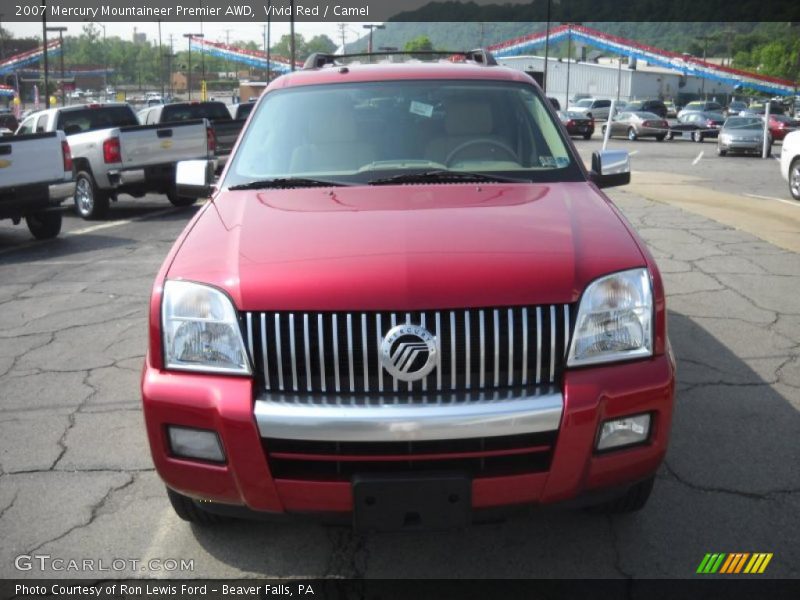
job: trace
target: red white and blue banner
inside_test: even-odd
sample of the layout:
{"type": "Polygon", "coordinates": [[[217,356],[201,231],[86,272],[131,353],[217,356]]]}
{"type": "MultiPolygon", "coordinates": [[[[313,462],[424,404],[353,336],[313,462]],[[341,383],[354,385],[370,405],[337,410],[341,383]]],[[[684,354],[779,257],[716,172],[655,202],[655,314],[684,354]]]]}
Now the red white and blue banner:
{"type": "MultiPolygon", "coordinates": [[[[44,57],[44,49],[41,47],[15,55],[0,62],[0,75],[6,75],[11,73],[31,64],[38,63],[44,57]]],[[[60,40],[53,40],[47,43],[47,51],[48,57],[57,56],[61,51],[60,40]]]]}
{"type": "Polygon", "coordinates": [[[13,97],[16,95],[16,91],[13,87],[5,85],[0,84],[0,97],[13,97]]]}
{"type": "MultiPolygon", "coordinates": [[[[649,65],[670,69],[684,74],[722,82],[735,87],[748,88],[774,95],[794,95],[796,91],[795,82],[787,80],[709,63],[698,58],[657,48],[579,25],[561,25],[550,29],[549,43],[565,42],[569,34],[574,42],[581,43],[617,54],[644,61],[649,65]]],[[[498,58],[523,55],[545,44],[546,34],[543,32],[520,37],[489,46],[489,50],[498,58]]]]}
{"type": "MultiPolygon", "coordinates": [[[[267,69],[267,59],[265,52],[239,48],[221,43],[213,42],[197,37],[190,37],[190,49],[227,60],[262,69],[267,69]]],[[[291,61],[283,57],[270,55],[269,70],[278,73],[285,73],[291,70],[291,61]]],[[[296,66],[302,66],[302,63],[296,62],[296,66]]]]}

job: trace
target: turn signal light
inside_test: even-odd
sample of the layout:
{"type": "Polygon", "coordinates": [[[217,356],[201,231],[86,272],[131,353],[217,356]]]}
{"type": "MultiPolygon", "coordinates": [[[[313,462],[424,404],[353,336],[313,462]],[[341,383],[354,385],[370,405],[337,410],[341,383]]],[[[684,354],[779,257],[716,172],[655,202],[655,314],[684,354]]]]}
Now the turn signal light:
{"type": "Polygon", "coordinates": [[[108,138],[103,143],[103,152],[104,162],[107,164],[122,162],[120,144],[119,138],[108,138]]]}

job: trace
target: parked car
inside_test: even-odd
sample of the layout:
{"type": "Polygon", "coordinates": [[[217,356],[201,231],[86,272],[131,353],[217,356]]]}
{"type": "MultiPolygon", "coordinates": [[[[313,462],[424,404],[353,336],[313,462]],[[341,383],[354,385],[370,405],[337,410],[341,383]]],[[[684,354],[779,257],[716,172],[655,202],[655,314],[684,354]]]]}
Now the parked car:
{"type": "Polygon", "coordinates": [[[567,111],[581,113],[598,121],[603,120],[607,120],[609,115],[611,104],[611,100],[586,98],[580,100],[573,105],[568,107],[567,111]]]}
{"type": "Polygon", "coordinates": [[[705,112],[690,112],[682,114],[678,119],[676,124],[670,125],[667,139],[671,140],[675,138],[688,139],[697,142],[702,142],[707,138],[717,138],[720,129],[723,125],[725,121],[725,117],[721,113],[705,112]]]}
{"type": "Polygon", "coordinates": [[[666,109],[666,113],[664,116],[667,118],[676,118],[678,110],[674,102],[670,100],[666,100],[664,103],[666,109]]]}
{"type": "Polygon", "coordinates": [[[651,100],[636,100],[628,102],[624,110],[627,112],[647,112],[652,113],[663,119],[667,117],[667,108],[664,102],[653,99],[651,100]]]}
{"type": "MultiPolygon", "coordinates": [[[[646,112],[630,112],[626,110],[614,116],[611,123],[610,137],[624,136],[633,141],[645,137],[652,137],[659,141],[663,141],[667,135],[669,128],[668,122],[655,114],[646,112]]],[[[603,123],[602,130],[604,136],[607,125],[603,123]]]]}
{"type": "Polygon", "coordinates": [[[769,118],[769,131],[774,141],[781,141],[790,133],[800,128],[800,120],[794,119],[786,115],[779,115],[771,114],[769,118]]]}
{"type": "MultiPolygon", "coordinates": [[[[730,117],[725,122],[719,133],[717,144],[717,155],[724,156],[729,153],[749,153],[762,154],[764,141],[764,120],[760,117],[730,117]]],[[[771,156],[771,148],[772,140],[770,136],[767,141],[768,147],[766,156],[771,156]]]]}
{"type": "Polygon", "coordinates": [[[32,235],[38,239],[49,239],[58,236],[62,225],[62,215],[59,205],[74,194],[75,187],[72,158],[69,145],[63,131],[5,138],[0,143],[0,219],[11,219],[15,225],[24,219],[32,235]]]}
{"type": "Polygon", "coordinates": [[[129,104],[110,103],[72,106],[48,109],[31,115],[23,120],[16,134],[63,131],[69,141],[76,170],[75,210],[83,219],[103,218],[109,208],[111,200],[121,193],[141,197],[150,192],[166,194],[173,205],[186,206],[196,201],[176,195],[174,186],[175,164],[181,159],[209,157],[209,150],[213,141],[206,123],[200,120],[163,126],[140,126],[135,114],[129,104]]]}
{"type": "Polygon", "coordinates": [[[747,110],[748,106],[746,102],[740,101],[731,101],[726,109],[724,114],[727,116],[737,116],[743,111],[747,110]]]}
{"type": "MultiPolygon", "coordinates": [[[[740,112],[740,116],[764,116],[766,109],[766,102],[754,102],[748,106],[745,110],[740,112]]],[[[786,112],[782,104],[778,102],[770,102],[770,114],[782,115],[786,112]]]]}
{"type": "Polygon", "coordinates": [[[677,115],[679,119],[683,114],[690,112],[706,112],[723,113],[724,108],[721,104],[715,101],[693,101],[688,103],[679,111],[677,115]]]}
{"type": "Polygon", "coordinates": [[[581,113],[570,111],[558,111],[558,115],[562,123],[570,136],[581,136],[587,140],[591,138],[594,132],[594,120],[581,113]]]}
{"type": "Polygon", "coordinates": [[[226,162],[244,124],[245,119],[241,118],[236,120],[232,119],[228,108],[223,102],[215,101],[207,101],[203,102],[182,102],[150,107],[140,119],[145,124],[163,124],[184,122],[189,120],[206,119],[210,125],[215,148],[214,153],[217,160],[217,171],[220,171],[226,162]]]}
{"type": "MultiPolygon", "coordinates": [[[[351,64],[343,70],[334,57],[314,56],[307,67],[272,81],[253,112],[212,198],[175,243],[159,273],[150,302],[149,347],[141,380],[144,418],[154,462],[179,517],[199,523],[214,522],[220,513],[242,516],[338,512],[360,530],[464,527],[482,508],[551,503],[605,490],[604,511],[630,511],[643,507],[667,448],[675,387],[674,363],[667,337],[664,286],[652,255],[600,188],[630,181],[628,152],[618,150],[595,153],[588,173],[538,85],[523,72],[498,66],[482,52],[479,63],[351,64]]],[[[210,192],[208,161],[187,161],[177,167],[180,190],[201,195],[210,192]]]]}
{"type": "Polygon", "coordinates": [[[561,110],[561,106],[560,103],[557,98],[551,97],[547,98],[553,108],[557,111],[561,110]]]}
{"type": "Polygon", "coordinates": [[[800,131],[796,131],[787,135],[784,139],[781,151],[781,172],[784,179],[788,182],[790,195],[796,200],[800,201],[800,131]]]}

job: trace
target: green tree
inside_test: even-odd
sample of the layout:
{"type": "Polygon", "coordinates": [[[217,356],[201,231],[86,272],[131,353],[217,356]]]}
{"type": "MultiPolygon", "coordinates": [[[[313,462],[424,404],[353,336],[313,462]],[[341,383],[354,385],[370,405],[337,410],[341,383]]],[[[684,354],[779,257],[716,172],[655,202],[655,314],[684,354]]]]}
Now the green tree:
{"type": "Polygon", "coordinates": [[[434,51],[434,47],[432,42],[428,36],[421,35],[405,43],[403,50],[406,52],[412,52],[411,57],[423,59],[427,56],[424,54],[412,54],[415,52],[420,52],[422,53],[434,51]]]}
{"type": "Polygon", "coordinates": [[[336,44],[326,35],[317,35],[309,40],[305,46],[304,50],[306,55],[309,55],[316,52],[325,53],[334,53],[337,48],[336,44]]]}

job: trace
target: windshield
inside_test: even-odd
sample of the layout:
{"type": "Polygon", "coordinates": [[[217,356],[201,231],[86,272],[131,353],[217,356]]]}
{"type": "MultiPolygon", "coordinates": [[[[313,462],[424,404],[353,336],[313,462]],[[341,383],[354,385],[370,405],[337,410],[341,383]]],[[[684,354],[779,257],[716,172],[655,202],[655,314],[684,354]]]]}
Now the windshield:
{"type": "Polygon", "coordinates": [[[584,100],[579,100],[575,105],[575,106],[582,107],[591,107],[593,102],[593,100],[589,99],[582,99],[584,100]]]}
{"type": "Polygon", "coordinates": [[[486,173],[526,180],[580,180],[581,173],[568,150],[561,129],[533,86],[514,82],[438,80],[434,81],[403,81],[304,86],[270,92],[253,116],[225,177],[222,187],[236,186],[259,180],[290,178],[320,179],[345,183],[367,183],[376,179],[401,173],[441,170],[486,173]]]}
{"type": "Polygon", "coordinates": [[[727,119],[724,125],[724,129],[763,129],[764,122],[761,118],[737,117],[727,119]]]}

